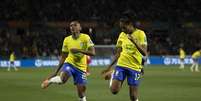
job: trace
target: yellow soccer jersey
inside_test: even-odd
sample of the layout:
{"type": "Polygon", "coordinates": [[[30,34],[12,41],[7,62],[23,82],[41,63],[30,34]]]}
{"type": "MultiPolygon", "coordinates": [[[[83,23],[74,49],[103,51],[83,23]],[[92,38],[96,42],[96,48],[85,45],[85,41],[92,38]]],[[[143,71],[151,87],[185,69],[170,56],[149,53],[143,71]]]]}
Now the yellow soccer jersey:
{"type": "Polygon", "coordinates": [[[94,45],[90,38],[87,34],[80,33],[80,35],[78,39],[73,39],[71,34],[70,36],[69,36],[64,39],[63,43],[62,52],[67,52],[69,53],[68,56],[65,61],[66,63],[70,63],[71,64],[77,68],[85,72],[86,72],[87,64],[86,55],[82,54],[83,53],[79,53],[73,54],[75,53],[70,52],[70,49],[75,48],[79,49],[86,50],[90,47],[94,46],[94,45]]]}
{"type": "MultiPolygon", "coordinates": [[[[128,38],[127,34],[123,32],[121,32],[117,41],[116,47],[121,47],[122,49],[122,51],[119,58],[117,62],[117,65],[120,66],[132,69],[137,71],[141,71],[142,65],[141,67],[142,57],[143,57],[141,53],[139,52],[137,48],[128,38]]],[[[144,31],[137,29],[132,33],[132,36],[136,38],[138,42],[142,45],[147,45],[147,41],[146,36],[144,32],[144,31]]]]}
{"type": "Polygon", "coordinates": [[[15,59],[15,57],[14,53],[11,53],[10,55],[10,59],[9,59],[12,63],[15,59]]]}
{"type": "Polygon", "coordinates": [[[197,51],[196,51],[192,54],[192,58],[194,58],[195,59],[200,57],[201,55],[201,51],[199,50],[197,51]]]}
{"type": "Polygon", "coordinates": [[[180,55],[180,59],[184,59],[185,57],[185,51],[182,49],[181,48],[179,53],[180,55]]]}

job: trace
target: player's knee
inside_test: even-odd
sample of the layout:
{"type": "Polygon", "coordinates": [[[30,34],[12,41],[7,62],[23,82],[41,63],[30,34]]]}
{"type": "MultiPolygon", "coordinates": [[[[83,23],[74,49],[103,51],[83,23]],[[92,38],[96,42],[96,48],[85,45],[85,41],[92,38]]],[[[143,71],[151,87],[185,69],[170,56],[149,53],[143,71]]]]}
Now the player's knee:
{"type": "Polygon", "coordinates": [[[109,89],[111,90],[111,93],[115,95],[118,94],[119,90],[114,88],[109,89]]]}
{"type": "Polygon", "coordinates": [[[67,81],[67,79],[63,78],[61,78],[61,83],[59,84],[65,84],[67,81]]]}
{"type": "Polygon", "coordinates": [[[66,73],[63,72],[62,71],[60,75],[62,83],[60,84],[62,84],[66,83],[69,77],[66,73]]]}
{"type": "Polygon", "coordinates": [[[119,94],[118,93],[118,91],[111,91],[113,95],[119,94]]]}

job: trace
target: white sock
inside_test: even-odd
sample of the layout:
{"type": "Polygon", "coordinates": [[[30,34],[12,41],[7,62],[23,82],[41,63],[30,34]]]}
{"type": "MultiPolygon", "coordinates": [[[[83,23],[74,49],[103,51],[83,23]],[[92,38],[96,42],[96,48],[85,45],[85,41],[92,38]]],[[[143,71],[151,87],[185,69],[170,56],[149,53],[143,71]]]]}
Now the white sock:
{"type": "Polygon", "coordinates": [[[80,100],[78,101],[87,101],[86,98],[86,96],[83,97],[78,99],[80,100]]]}
{"type": "Polygon", "coordinates": [[[61,77],[59,76],[54,76],[56,77],[52,77],[49,81],[49,83],[56,83],[57,84],[62,83],[61,77]]]}
{"type": "Polygon", "coordinates": [[[111,77],[109,83],[109,89],[112,85],[113,77],[114,71],[111,73],[111,77]]]}
{"type": "Polygon", "coordinates": [[[139,101],[137,98],[136,101],[139,101]]]}

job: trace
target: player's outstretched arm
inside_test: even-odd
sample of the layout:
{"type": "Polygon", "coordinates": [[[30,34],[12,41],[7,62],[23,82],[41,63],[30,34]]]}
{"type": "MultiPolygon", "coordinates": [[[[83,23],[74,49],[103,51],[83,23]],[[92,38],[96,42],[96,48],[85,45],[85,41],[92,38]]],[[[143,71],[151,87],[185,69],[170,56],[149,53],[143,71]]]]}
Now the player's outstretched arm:
{"type": "Polygon", "coordinates": [[[140,45],[137,40],[133,37],[132,36],[131,34],[128,34],[128,38],[130,39],[133,44],[135,44],[140,53],[144,56],[147,56],[148,52],[147,54],[147,46],[145,45],[140,45]]]}
{"type": "Polygon", "coordinates": [[[101,72],[101,75],[106,79],[108,73],[109,75],[112,69],[112,66],[116,63],[119,57],[122,50],[122,48],[118,47],[117,47],[116,51],[117,50],[111,63],[108,67],[101,72]]]}
{"type": "Polygon", "coordinates": [[[85,50],[73,48],[69,50],[73,53],[80,53],[91,56],[95,56],[95,49],[92,45],[92,47],[89,47],[88,50],[85,51],[85,50]]]}
{"type": "Polygon", "coordinates": [[[59,64],[57,68],[53,74],[48,77],[48,79],[49,79],[57,75],[61,68],[65,60],[68,55],[68,53],[64,52],[62,52],[59,62],[59,64]]]}

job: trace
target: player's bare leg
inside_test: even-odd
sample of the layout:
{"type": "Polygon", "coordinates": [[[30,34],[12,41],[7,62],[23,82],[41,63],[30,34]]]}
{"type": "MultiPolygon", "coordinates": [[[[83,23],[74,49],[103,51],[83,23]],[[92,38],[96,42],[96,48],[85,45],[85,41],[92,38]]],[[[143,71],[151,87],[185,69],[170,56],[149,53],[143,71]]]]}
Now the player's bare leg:
{"type": "Polygon", "coordinates": [[[135,86],[129,86],[129,90],[130,98],[131,101],[138,101],[138,88],[135,86]]]}
{"type": "Polygon", "coordinates": [[[86,75],[89,76],[91,74],[88,66],[87,65],[86,75]]]}
{"type": "Polygon", "coordinates": [[[13,67],[13,62],[10,62],[9,66],[8,67],[7,71],[10,71],[11,67],[13,67]]]}
{"type": "Polygon", "coordinates": [[[112,93],[113,94],[117,94],[120,90],[122,85],[122,81],[114,80],[112,80],[112,83],[110,89],[112,93]]]}
{"type": "Polygon", "coordinates": [[[197,65],[193,62],[192,66],[190,68],[191,72],[194,72],[194,66],[197,65]]]}
{"type": "Polygon", "coordinates": [[[78,85],[80,84],[76,85],[77,87],[77,92],[79,97],[79,101],[87,101],[86,98],[85,91],[86,93],[86,86],[84,85],[78,85]]]}
{"type": "Polygon", "coordinates": [[[11,66],[9,64],[7,71],[10,71],[11,66]]]}
{"type": "Polygon", "coordinates": [[[43,82],[41,85],[41,86],[44,90],[46,88],[51,84],[63,84],[68,80],[70,76],[68,76],[68,74],[64,72],[61,72],[59,76],[56,76],[49,79],[47,79],[44,81],[43,82]]]}
{"type": "Polygon", "coordinates": [[[12,62],[11,65],[14,69],[16,71],[18,71],[18,68],[16,67],[14,62],[12,62]]]}
{"type": "Polygon", "coordinates": [[[14,64],[13,66],[16,72],[17,70],[18,72],[18,69],[14,64]]]}
{"type": "Polygon", "coordinates": [[[184,60],[182,58],[180,61],[180,69],[184,69],[184,60]]]}
{"type": "Polygon", "coordinates": [[[195,68],[195,72],[200,72],[198,68],[199,67],[198,63],[196,63],[195,68]]]}

